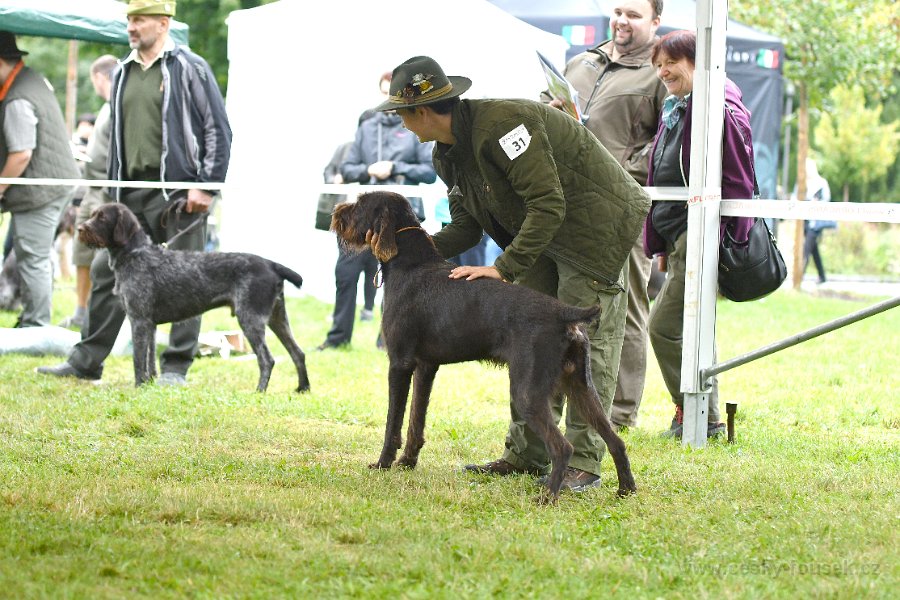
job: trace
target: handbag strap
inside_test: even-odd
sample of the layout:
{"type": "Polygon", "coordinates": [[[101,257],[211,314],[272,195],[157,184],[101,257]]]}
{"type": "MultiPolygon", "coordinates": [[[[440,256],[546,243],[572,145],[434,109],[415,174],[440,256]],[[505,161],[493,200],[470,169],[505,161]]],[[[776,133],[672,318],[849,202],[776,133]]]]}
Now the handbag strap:
{"type": "MultiPolygon", "coordinates": [[[[753,177],[753,199],[759,199],[761,194],[759,188],[755,172],[755,167],[754,162],[751,158],[750,163],[751,172],[753,177]]],[[[742,143],[746,144],[745,140],[740,127],[736,119],[733,107],[726,101],[725,103],[725,107],[731,114],[734,119],[737,126],[736,129],[741,139],[742,143]]]]}

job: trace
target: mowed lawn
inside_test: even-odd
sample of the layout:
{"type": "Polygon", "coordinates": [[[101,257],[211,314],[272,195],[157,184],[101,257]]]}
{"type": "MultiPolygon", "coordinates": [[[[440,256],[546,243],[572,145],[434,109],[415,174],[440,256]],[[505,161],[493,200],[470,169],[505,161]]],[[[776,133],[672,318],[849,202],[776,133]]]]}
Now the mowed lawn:
{"type": "MultiPolygon", "coordinates": [[[[736,444],[717,441],[701,451],[657,436],[674,414],[652,355],[639,426],[624,434],[639,489],[637,496],[617,500],[614,471],[606,458],[603,486],[580,495],[564,494],[557,506],[537,506],[538,485],[528,476],[497,479],[460,473],[461,465],[500,457],[508,418],[506,371],[476,363],[442,367],[438,373],[419,465],[415,471],[373,472],[366,467],[379,456],[386,412],[387,359],[374,345],[378,323],[358,323],[352,350],[313,351],[327,331],[331,306],[308,297],[288,300],[295,334],[306,354],[313,391],[296,395],[296,375],[283,347],[270,334],[270,344],[279,359],[267,394],[254,393],[258,371],[254,359],[207,357],[196,360],[186,388],[134,387],[131,358],[111,357],[101,385],[36,375],[33,369],[62,358],[0,355],[0,597],[19,598],[703,598],[895,598],[898,587],[900,444],[900,311],[895,309],[719,376],[722,402],[738,402],[736,444]]],[[[718,303],[719,357],[724,360],[874,303],[783,291],[748,304],[718,303]]],[[[225,309],[207,314],[203,330],[238,328],[225,309]]],[[[71,313],[71,290],[58,291],[55,322],[71,313]]],[[[11,327],[15,314],[1,313],[0,326],[11,327]]]]}

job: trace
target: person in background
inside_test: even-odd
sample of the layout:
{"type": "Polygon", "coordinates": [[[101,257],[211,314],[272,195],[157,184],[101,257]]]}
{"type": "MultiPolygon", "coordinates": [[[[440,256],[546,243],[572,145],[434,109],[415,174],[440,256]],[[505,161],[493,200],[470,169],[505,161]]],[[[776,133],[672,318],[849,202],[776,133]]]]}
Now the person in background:
{"type": "MultiPolygon", "coordinates": [[[[224,183],[229,162],[232,135],[221,93],[208,63],[185,46],[175,45],[168,32],[177,7],[175,1],[130,0],[126,8],[130,52],[113,75],[110,99],[110,139],[107,174],[109,179],[142,182],[167,182],[224,183]]],[[[171,244],[170,248],[203,251],[206,242],[205,219],[213,200],[213,193],[200,189],[174,190],[151,188],[116,188],[112,198],[133,211],[153,243],[162,244],[184,230],[171,244]]],[[[37,372],[54,376],[98,380],[126,316],[120,298],[114,294],[115,277],[109,266],[108,251],[97,252],[91,267],[92,287],[82,337],[63,364],[37,368],[37,372]]],[[[159,385],[186,385],[186,374],[197,352],[200,316],[172,324],[168,344],[161,357],[159,385]]]]}
{"type": "MultiPolygon", "coordinates": [[[[687,202],[663,201],[654,203],[644,225],[644,249],[648,257],[659,256],[665,265],[666,279],[651,309],[649,323],[650,340],[666,386],[675,406],[675,416],[663,436],[681,438],[683,429],[683,395],[681,387],[688,209],[687,202]]],[[[658,129],[652,149],[647,184],[651,186],[687,187],[690,164],[692,97],[695,64],[696,36],[692,31],[680,30],[663,35],[654,45],[651,58],[657,73],[669,93],[665,100],[658,129]]],[[[722,152],[722,198],[747,199],[753,197],[755,182],[749,110],[742,103],[740,90],[731,80],[726,80],[722,152]]],[[[726,429],[720,418],[717,383],[713,377],[712,388],[709,396],[707,438],[721,435],[726,429]]],[[[727,228],[737,242],[745,242],[754,219],[745,217],[722,217],[720,228],[720,240],[727,228]]]]}
{"type": "MultiPolygon", "coordinates": [[[[40,178],[77,179],[79,175],[60,107],[49,83],[42,75],[25,65],[23,58],[28,53],[18,48],[15,34],[0,30],[0,178],[40,178]]],[[[10,228],[23,294],[23,307],[17,327],[50,326],[53,277],[51,254],[54,237],[62,212],[74,195],[74,186],[40,186],[17,184],[0,184],[0,211],[12,213],[10,228]]]]}
{"type": "MultiPolygon", "coordinates": [[[[663,8],[663,0],[616,0],[610,19],[612,38],[572,58],[565,67],[564,74],[579,94],[586,126],[637,182],[643,184],[647,178],[649,154],[658,126],[658,118],[667,91],[656,74],[650,58],[663,8]]],[[[647,364],[649,303],[648,286],[651,270],[651,260],[644,255],[642,240],[638,235],[625,266],[628,296],[625,332],[610,420],[617,429],[636,426],[645,382],[647,364]]],[[[561,100],[552,99],[546,91],[542,99],[561,109],[561,100]]]]}
{"type": "MultiPolygon", "coordinates": [[[[623,268],[650,205],[650,197],[586,128],[565,113],[538,101],[493,99],[462,100],[458,97],[472,85],[468,77],[446,76],[438,63],[425,55],[409,59],[394,70],[390,98],[377,109],[397,111],[405,126],[423,141],[436,141],[432,161],[448,189],[451,222],[432,237],[441,256],[454,256],[478,244],[486,231],[504,250],[491,266],[457,266],[449,277],[470,280],[487,277],[526,286],[576,306],[601,305],[603,317],[588,327],[591,349],[591,375],[605,410],[612,402],[625,325],[626,299],[623,268]]],[[[540,474],[548,472],[549,459],[545,445],[510,403],[511,420],[502,457],[482,465],[465,465],[465,471],[502,476],[525,473],[540,474]]],[[[566,437],[574,449],[562,486],[577,493],[600,484],[600,463],[606,448],[600,437],[575,410],[566,410],[566,437]]],[[[557,421],[562,417],[564,397],[559,395],[553,399],[552,413],[557,421]]]]}
{"type": "MultiPolygon", "coordinates": [[[[431,161],[431,145],[420,143],[412,132],[405,129],[399,116],[395,113],[373,112],[366,111],[361,118],[355,137],[340,168],[340,172],[344,183],[415,185],[421,183],[433,183],[437,176],[431,161]]],[[[371,251],[354,254],[340,251],[335,269],[336,283],[336,295],[332,326],[323,343],[318,346],[317,351],[347,345],[351,341],[356,308],[357,287],[360,274],[377,268],[377,261],[371,251]]],[[[392,75],[388,71],[380,77],[379,88],[386,97],[390,88],[392,75]]],[[[409,198],[420,221],[425,219],[424,210],[421,198],[409,198]]],[[[375,344],[381,347],[380,334],[375,344]]]]}
{"type": "MultiPolygon", "coordinates": [[[[95,119],[92,135],[88,140],[85,152],[88,159],[84,166],[84,175],[86,179],[105,179],[108,154],[110,131],[109,127],[110,107],[109,102],[112,73],[118,62],[117,58],[111,55],[103,55],[95,60],[90,66],[90,78],[96,94],[105,101],[95,119]]],[[[96,252],[82,243],[76,235],[73,241],[73,261],[76,268],[76,304],[74,314],[64,320],[60,325],[79,329],[83,326],[87,311],[87,304],[91,288],[90,268],[96,252]]],[[[85,192],[76,212],[76,228],[89,219],[94,209],[110,200],[104,189],[99,187],[90,187],[85,192]]]]}
{"type": "MultiPolygon", "coordinates": [[[[819,249],[819,241],[823,231],[827,229],[833,229],[837,227],[836,221],[830,220],[806,220],[804,224],[804,253],[803,270],[805,274],[810,258],[812,258],[818,275],[818,284],[824,284],[827,280],[824,266],[819,249]]],[[[830,187],[826,179],[819,174],[816,162],[811,158],[807,158],[806,162],[807,182],[807,200],[823,202],[830,202],[831,198],[830,187]]],[[[791,198],[796,200],[796,188],[791,198]]]]}

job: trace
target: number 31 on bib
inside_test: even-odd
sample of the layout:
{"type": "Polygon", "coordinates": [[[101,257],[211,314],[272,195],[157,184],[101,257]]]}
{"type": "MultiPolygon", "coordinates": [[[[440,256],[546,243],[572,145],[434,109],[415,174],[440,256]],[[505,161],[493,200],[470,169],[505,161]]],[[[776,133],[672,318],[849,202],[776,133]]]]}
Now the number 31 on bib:
{"type": "Polygon", "coordinates": [[[523,123],[499,139],[499,143],[510,160],[512,160],[523,154],[530,144],[531,138],[523,123]]]}

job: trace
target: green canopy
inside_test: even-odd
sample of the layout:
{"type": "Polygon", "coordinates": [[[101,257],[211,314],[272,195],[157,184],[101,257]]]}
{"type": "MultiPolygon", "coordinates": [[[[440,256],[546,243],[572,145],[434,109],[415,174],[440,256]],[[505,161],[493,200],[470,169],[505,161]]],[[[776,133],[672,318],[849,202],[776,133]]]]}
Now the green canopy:
{"type": "MultiPolygon", "coordinates": [[[[114,0],[0,0],[0,29],[22,35],[71,39],[95,42],[128,44],[126,29],[125,3],[114,0]]],[[[171,23],[170,34],[175,42],[186,45],[188,41],[188,26],[173,19],[171,23]]]]}

